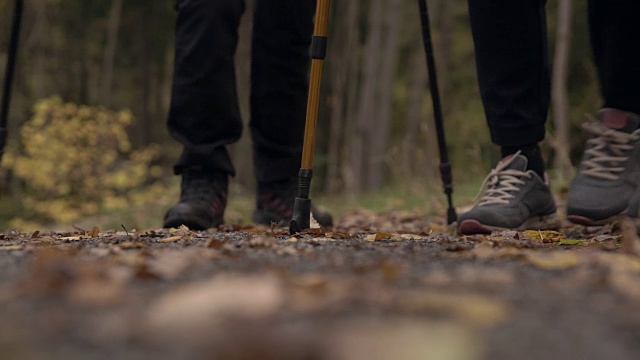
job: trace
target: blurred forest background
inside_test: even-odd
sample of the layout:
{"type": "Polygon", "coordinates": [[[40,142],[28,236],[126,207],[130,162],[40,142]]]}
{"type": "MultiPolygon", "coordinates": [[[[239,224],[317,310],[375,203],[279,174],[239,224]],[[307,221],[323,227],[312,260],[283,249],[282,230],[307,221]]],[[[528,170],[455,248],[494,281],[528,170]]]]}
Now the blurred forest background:
{"type": "MultiPolygon", "coordinates": [[[[168,136],[165,125],[170,95],[173,56],[174,0],[98,1],[70,0],[26,0],[26,5],[9,124],[9,139],[0,176],[0,227],[4,230],[19,226],[23,230],[47,224],[67,226],[88,221],[133,227],[160,226],[163,212],[178,196],[178,178],[172,175],[172,164],[181,151],[179,145],[168,136]]],[[[325,66],[314,179],[314,201],[324,202],[340,214],[345,206],[382,210],[397,209],[420,210],[427,214],[441,214],[443,206],[438,169],[438,158],[416,0],[351,0],[333,1],[328,56],[325,66]]],[[[484,175],[498,159],[498,151],[491,145],[477,88],[475,64],[466,0],[429,0],[432,25],[457,202],[468,205],[484,175]]],[[[597,111],[600,102],[596,74],[590,55],[585,1],[555,0],[548,2],[550,52],[554,63],[554,96],[545,151],[559,190],[567,183],[584,139],[578,128],[586,113],[597,111]]],[[[234,182],[227,222],[245,222],[252,208],[253,183],[250,140],[246,137],[231,149],[238,172],[234,182]]],[[[239,94],[245,122],[248,116],[250,42],[253,0],[248,0],[236,56],[239,94]]],[[[4,69],[14,1],[1,1],[0,6],[0,67],[4,69]]]]}

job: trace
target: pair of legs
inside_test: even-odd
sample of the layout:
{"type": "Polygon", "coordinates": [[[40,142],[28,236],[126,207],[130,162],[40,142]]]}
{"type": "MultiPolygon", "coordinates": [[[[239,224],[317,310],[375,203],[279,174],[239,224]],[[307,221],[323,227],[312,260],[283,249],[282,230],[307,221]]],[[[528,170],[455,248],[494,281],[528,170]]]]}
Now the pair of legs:
{"type": "MultiPolygon", "coordinates": [[[[225,205],[228,176],[233,176],[235,171],[226,147],[240,139],[243,127],[237,97],[234,60],[238,39],[238,26],[245,7],[244,0],[177,0],[176,47],[174,75],[168,125],[170,135],[183,144],[183,151],[174,168],[175,172],[183,177],[181,202],[171,209],[165,218],[165,226],[174,226],[183,223],[195,228],[205,228],[220,225],[225,205]]],[[[309,50],[313,28],[313,18],[316,4],[315,0],[256,0],[253,26],[251,80],[251,115],[250,126],[253,143],[254,165],[259,195],[272,202],[275,219],[289,214],[289,202],[293,201],[296,175],[300,167],[308,87],[309,50]]],[[[258,201],[259,208],[265,203],[258,201]]]]}
{"type": "MultiPolygon", "coordinates": [[[[178,15],[176,27],[176,50],[174,76],[168,126],[170,134],[184,145],[184,150],[175,167],[175,172],[180,175],[184,168],[196,167],[234,175],[234,167],[225,147],[237,141],[243,132],[237,96],[234,59],[238,38],[238,26],[245,7],[244,0],[177,0],[178,15]]],[[[254,149],[255,172],[258,182],[271,182],[284,180],[297,175],[300,164],[308,86],[309,48],[312,34],[315,0],[289,0],[267,1],[256,0],[252,43],[251,114],[250,126],[254,149]]]]}
{"type": "MultiPolygon", "coordinates": [[[[537,144],[543,140],[550,96],[550,73],[545,12],[546,0],[468,0],[475,47],[480,90],[493,143],[501,146],[504,157],[518,153],[526,160],[511,159],[498,168],[488,186],[499,187],[501,180],[497,173],[504,170],[533,171],[540,179],[541,184],[533,184],[529,190],[540,193],[545,185],[543,180],[544,164],[537,144]]],[[[601,128],[593,135],[597,137],[608,130],[623,130],[629,120],[634,128],[624,129],[628,134],[637,130],[635,115],[640,113],[640,41],[635,20],[640,10],[640,3],[632,0],[589,0],[590,33],[594,58],[598,71],[606,111],[601,113],[600,120],[608,129],[601,128]]],[[[462,221],[469,220],[466,232],[481,232],[493,228],[507,227],[505,221],[496,218],[485,220],[488,213],[499,211],[496,207],[510,205],[513,211],[530,212],[523,217],[533,221],[524,226],[543,227],[548,219],[547,226],[554,226],[558,222],[545,218],[554,206],[552,198],[546,200],[539,194],[533,199],[519,198],[516,194],[524,185],[512,177],[519,177],[512,173],[506,180],[508,189],[490,190],[490,195],[501,197],[504,202],[490,201],[460,217],[462,221]]],[[[622,153],[615,147],[614,152],[619,158],[605,166],[637,166],[637,150],[631,149],[631,155],[622,153]],[[629,164],[616,164],[625,157],[632,156],[629,164]]],[[[625,177],[632,187],[638,188],[638,175],[634,173],[625,177]]],[[[579,187],[591,180],[575,179],[574,186],[579,187]]],[[[608,138],[592,145],[607,147],[608,138]]],[[[570,192],[570,204],[580,200],[578,195],[572,197],[570,192]]],[[[589,149],[583,160],[590,161],[589,149]]],[[[638,140],[632,136],[631,143],[638,140]]],[[[592,185],[603,185],[596,181],[592,185]]]]}

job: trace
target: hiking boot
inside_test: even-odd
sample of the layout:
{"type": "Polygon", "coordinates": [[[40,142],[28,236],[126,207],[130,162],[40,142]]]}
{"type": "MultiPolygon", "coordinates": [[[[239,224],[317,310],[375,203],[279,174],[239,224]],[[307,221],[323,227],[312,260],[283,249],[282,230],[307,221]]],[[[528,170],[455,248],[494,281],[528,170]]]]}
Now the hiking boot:
{"type": "Polygon", "coordinates": [[[224,212],[226,206],[228,189],[228,174],[217,172],[209,172],[198,169],[189,168],[183,170],[182,174],[180,201],[175,205],[169,209],[164,218],[164,228],[177,227],[184,225],[193,230],[202,230],[222,225],[224,212]]]}
{"type": "MultiPolygon", "coordinates": [[[[284,181],[268,183],[259,183],[256,205],[256,209],[253,215],[253,220],[256,224],[269,225],[276,223],[278,227],[288,226],[291,220],[296,196],[298,189],[298,178],[296,177],[284,181]]],[[[311,210],[313,216],[321,227],[333,226],[332,216],[328,212],[322,211],[312,205],[311,210]]]]}
{"type": "Polygon", "coordinates": [[[567,217],[571,222],[584,225],[603,225],[613,221],[624,214],[638,221],[640,214],[640,116],[614,109],[603,109],[598,114],[597,118],[582,127],[591,134],[591,138],[587,141],[586,148],[577,174],[569,188],[567,204],[567,217]]]}
{"type": "Polygon", "coordinates": [[[528,160],[518,152],[501,160],[496,168],[492,170],[483,183],[481,192],[482,196],[473,208],[459,217],[458,233],[466,235],[473,234],[489,234],[493,231],[534,229],[538,230],[559,228],[560,224],[556,214],[556,206],[548,184],[533,171],[527,169],[528,160]]]}

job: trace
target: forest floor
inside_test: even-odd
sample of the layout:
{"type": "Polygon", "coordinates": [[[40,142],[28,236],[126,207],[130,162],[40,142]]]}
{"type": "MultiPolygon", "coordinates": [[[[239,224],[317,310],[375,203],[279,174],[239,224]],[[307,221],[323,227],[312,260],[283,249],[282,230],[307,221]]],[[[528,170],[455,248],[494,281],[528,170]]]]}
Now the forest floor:
{"type": "Polygon", "coordinates": [[[360,211],[344,216],[333,229],[315,230],[293,237],[278,229],[227,226],[204,232],[176,229],[101,231],[97,228],[62,232],[6,233],[0,236],[0,359],[527,359],[640,359],[640,239],[627,222],[603,228],[565,227],[559,232],[506,232],[483,236],[456,236],[438,219],[427,220],[409,213],[374,215],[360,211]]]}

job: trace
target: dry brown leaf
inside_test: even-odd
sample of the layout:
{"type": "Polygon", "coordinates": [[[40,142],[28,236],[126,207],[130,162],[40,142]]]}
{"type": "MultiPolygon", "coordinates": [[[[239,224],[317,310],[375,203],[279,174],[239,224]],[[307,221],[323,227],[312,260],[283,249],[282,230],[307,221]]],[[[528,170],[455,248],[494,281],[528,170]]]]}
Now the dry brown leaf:
{"type": "Polygon", "coordinates": [[[308,240],[310,242],[336,242],[337,240],[333,238],[323,237],[315,237],[308,240]]]}
{"type": "Polygon", "coordinates": [[[92,238],[98,237],[99,233],[99,229],[98,226],[94,226],[86,235],[92,238]]]}
{"type": "Polygon", "coordinates": [[[209,238],[204,244],[206,248],[219,249],[223,248],[223,247],[229,243],[229,242],[228,238],[224,238],[223,240],[218,240],[214,238],[209,238]]]}
{"type": "Polygon", "coordinates": [[[178,241],[182,239],[184,237],[180,235],[176,236],[172,236],[164,239],[162,239],[157,242],[164,243],[169,243],[178,241]]]}
{"type": "Polygon", "coordinates": [[[624,252],[631,255],[640,256],[640,238],[637,233],[637,229],[635,223],[631,220],[629,218],[625,218],[620,224],[621,233],[622,241],[622,247],[624,252]]]}
{"type": "Polygon", "coordinates": [[[378,241],[379,241],[387,238],[401,240],[401,237],[398,235],[396,235],[384,232],[376,232],[378,233],[368,235],[362,240],[371,242],[378,241]]]}
{"type": "Polygon", "coordinates": [[[370,235],[366,235],[363,239],[363,241],[374,242],[376,238],[376,234],[368,234],[370,235]]]}

